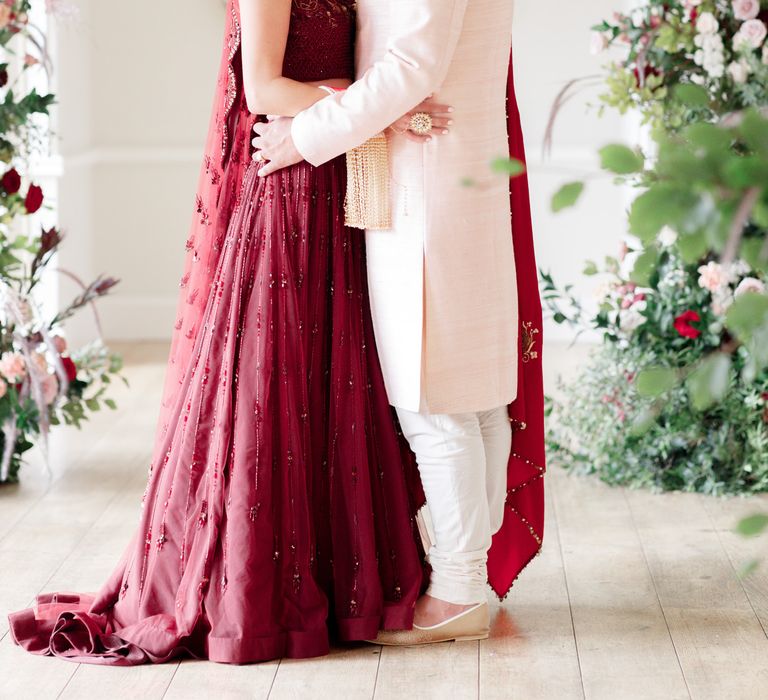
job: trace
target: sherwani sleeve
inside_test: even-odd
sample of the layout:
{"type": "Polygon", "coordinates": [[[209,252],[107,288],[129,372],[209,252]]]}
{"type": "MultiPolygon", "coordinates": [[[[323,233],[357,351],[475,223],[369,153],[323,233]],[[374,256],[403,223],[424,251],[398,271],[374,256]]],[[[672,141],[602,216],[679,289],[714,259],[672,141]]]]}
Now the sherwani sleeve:
{"type": "Polygon", "coordinates": [[[391,35],[385,54],[370,67],[361,78],[342,93],[325,98],[295,117],[292,126],[292,136],[299,153],[312,165],[318,166],[360,145],[389,126],[439,88],[446,76],[461,33],[468,0],[391,0],[391,35]]]}

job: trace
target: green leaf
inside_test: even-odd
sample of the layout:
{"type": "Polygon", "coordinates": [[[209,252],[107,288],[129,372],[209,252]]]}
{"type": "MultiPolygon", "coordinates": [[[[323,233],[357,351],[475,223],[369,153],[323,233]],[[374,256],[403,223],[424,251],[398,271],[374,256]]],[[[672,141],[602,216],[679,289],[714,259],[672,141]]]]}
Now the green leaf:
{"type": "Polygon", "coordinates": [[[658,252],[653,248],[649,248],[642,253],[636,260],[634,267],[630,276],[632,281],[641,286],[645,287],[650,286],[652,277],[656,270],[658,262],[658,252]]]}
{"type": "Polygon", "coordinates": [[[749,265],[752,269],[762,272],[768,272],[768,255],[766,255],[767,248],[765,239],[761,238],[749,238],[742,242],[740,255],[749,265]]]}
{"type": "Polygon", "coordinates": [[[753,537],[761,534],[768,529],[768,514],[757,514],[745,518],[738,523],[736,531],[743,536],[748,537],[753,537]]]}
{"type": "Polygon", "coordinates": [[[764,117],[755,109],[750,109],[744,116],[739,129],[743,139],[752,150],[763,153],[768,153],[768,120],[764,117]]]}
{"type": "Polygon", "coordinates": [[[690,374],[686,382],[686,385],[693,407],[701,412],[724,398],[730,385],[731,369],[731,356],[718,352],[709,356],[690,374]]]}
{"type": "Polygon", "coordinates": [[[510,177],[516,177],[526,173],[526,166],[522,161],[510,158],[499,158],[493,160],[491,164],[491,168],[493,172],[507,175],[510,177]]]}
{"type": "Polygon", "coordinates": [[[593,276],[598,274],[599,270],[595,262],[591,261],[586,261],[583,271],[584,276],[593,276]]]}
{"type": "Polygon", "coordinates": [[[630,435],[636,437],[640,437],[649,432],[657,421],[659,412],[657,408],[646,408],[637,416],[633,420],[629,430],[630,435]]]}
{"type": "Polygon", "coordinates": [[[639,394],[644,397],[658,397],[664,394],[676,386],[678,382],[678,376],[677,371],[671,368],[656,367],[643,370],[638,374],[636,382],[636,387],[639,394]]]}
{"type": "Polygon", "coordinates": [[[110,409],[115,410],[117,409],[117,405],[115,401],[109,398],[104,400],[104,402],[110,409]]]}
{"type": "Polygon", "coordinates": [[[585,186],[583,182],[574,182],[563,185],[559,191],[552,197],[552,210],[557,213],[567,208],[574,206],[582,195],[585,186]]]}
{"type": "Polygon", "coordinates": [[[728,328],[743,342],[749,342],[755,333],[765,327],[768,322],[768,296],[751,292],[739,296],[727,311],[726,321],[728,328]]]}
{"type": "Polygon", "coordinates": [[[637,173],[643,170],[645,164],[645,160],[640,154],[626,146],[618,144],[612,144],[600,149],[601,163],[602,168],[619,175],[625,175],[637,173]]]}
{"type": "Polygon", "coordinates": [[[657,183],[635,200],[631,208],[629,220],[631,232],[647,243],[654,239],[666,224],[676,230],[681,231],[688,230],[682,225],[699,202],[698,196],[686,188],[666,183],[657,183]]]}
{"type": "Polygon", "coordinates": [[[708,249],[708,243],[704,232],[694,234],[690,234],[682,235],[678,238],[677,245],[684,262],[690,264],[698,262],[706,253],[708,249]]]}
{"type": "Polygon", "coordinates": [[[673,94],[676,99],[683,104],[689,107],[696,108],[700,108],[708,106],[710,101],[709,95],[706,89],[700,86],[688,83],[682,83],[674,86],[673,94]]]}
{"type": "Polygon", "coordinates": [[[748,577],[755,573],[759,567],[759,560],[753,559],[748,561],[739,569],[738,573],[739,577],[743,579],[748,577]]]}

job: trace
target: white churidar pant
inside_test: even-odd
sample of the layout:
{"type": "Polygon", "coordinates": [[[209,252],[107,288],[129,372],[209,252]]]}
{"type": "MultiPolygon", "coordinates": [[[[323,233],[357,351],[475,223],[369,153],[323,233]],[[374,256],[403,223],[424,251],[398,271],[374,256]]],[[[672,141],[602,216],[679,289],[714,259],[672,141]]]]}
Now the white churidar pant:
{"type": "Polygon", "coordinates": [[[512,434],[507,406],[479,413],[447,414],[416,413],[397,408],[403,432],[416,456],[431,518],[433,541],[428,553],[432,574],[428,594],[440,600],[460,605],[475,604],[486,600],[487,556],[493,536],[502,526],[506,498],[507,468],[511,447],[512,434]]]}

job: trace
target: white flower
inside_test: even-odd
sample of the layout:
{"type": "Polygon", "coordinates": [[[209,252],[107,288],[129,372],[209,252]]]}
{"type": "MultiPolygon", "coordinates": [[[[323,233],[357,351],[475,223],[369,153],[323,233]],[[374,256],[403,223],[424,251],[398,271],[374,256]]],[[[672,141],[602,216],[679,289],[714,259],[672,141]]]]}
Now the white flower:
{"type": "Polygon", "coordinates": [[[645,24],[645,12],[641,9],[637,9],[632,12],[631,18],[631,22],[634,27],[638,28],[642,28],[645,24]]]}
{"type": "Polygon", "coordinates": [[[729,282],[733,284],[750,273],[752,269],[748,263],[742,259],[732,262],[728,269],[729,275],[729,282]]]}
{"type": "Polygon", "coordinates": [[[739,61],[735,61],[729,64],[728,68],[728,72],[735,83],[739,84],[743,84],[747,82],[751,69],[749,64],[743,57],[739,61]]]}
{"type": "Polygon", "coordinates": [[[712,294],[712,309],[715,314],[719,316],[725,316],[728,310],[733,303],[734,298],[729,287],[725,287],[717,290],[712,294]]]}
{"type": "Polygon", "coordinates": [[[609,298],[613,291],[614,287],[613,283],[607,280],[605,280],[595,288],[594,292],[594,296],[595,300],[601,303],[609,298]]]}
{"type": "Polygon", "coordinates": [[[734,296],[739,297],[750,292],[761,294],[765,293],[766,289],[764,282],[757,278],[753,277],[747,277],[740,282],[735,291],[734,296]]]}
{"type": "Polygon", "coordinates": [[[674,246],[677,240],[678,236],[677,232],[668,226],[664,226],[658,236],[658,241],[665,247],[670,247],[674,246]]]}
{"type": "Polygon", "coordinates": [[[768,34],[768,28],[764,22],[758,19],[751,19],[744,23],[734,37],[733,44],[735,50],[739,51],[750,48],[757,49],[763,45],[768,34]]]}
{"type": "Polygon", "coordinates": [[[728,274],[720,263],[711,260],[707,265],[699,267],[699,286],[713,293],[723,289],[728,285],[728,274]]]}
{"type": "Polygon", "coordinates": [[[732,5],[733,5],[734,17],[738,20],[743,21],[753,19],[758,16],[760,9],[760,4],[759,0],[733,0],[732,5]]]}
{"type": "Polygon", "coordinates": [[[619,325],[621,330],[627,333],[631,333],[645,323],[647,319],[643,314],[647,307],[647,303],[643,301],[636,304],[627,309],[623,310],[619,313],[619,325]]]}
{"type": "Polygon", "coordinates": [[[591,35],[590,52],[593,55],[598,55],[607,49],[609,45],[609,37],[603,32],[593,31],[591,35]]]}
{"type": "Polygon", "coordinates": [[[719,29],[719,24],[713,13],[709,12],[704,12],[697,18],[696,29],[701,34],[715,34],[719,29]]]}

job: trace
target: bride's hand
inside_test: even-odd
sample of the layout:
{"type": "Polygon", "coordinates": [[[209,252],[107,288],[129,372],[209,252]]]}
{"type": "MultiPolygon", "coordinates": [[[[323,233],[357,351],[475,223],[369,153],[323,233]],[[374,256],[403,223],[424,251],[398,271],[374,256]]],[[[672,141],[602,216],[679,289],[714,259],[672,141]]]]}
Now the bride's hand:
{"type": "Polygon", "coordinates": [[[420,143],[430,140],[433,135],[445,135],[449,133],[449,128],[453,122],[450,116],[454,109],[450,106],[433,102],[431,96],[413,110],[402,117],[388,128],[396,134],[403,135],[410,140],[420,143]],[[426,113],[432,118],[432,131],[428,134],[421,135],[414,132],[411,128],[411,119],[413,114],[426,113]]]}

